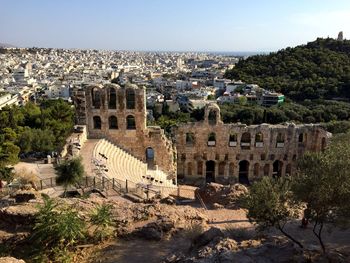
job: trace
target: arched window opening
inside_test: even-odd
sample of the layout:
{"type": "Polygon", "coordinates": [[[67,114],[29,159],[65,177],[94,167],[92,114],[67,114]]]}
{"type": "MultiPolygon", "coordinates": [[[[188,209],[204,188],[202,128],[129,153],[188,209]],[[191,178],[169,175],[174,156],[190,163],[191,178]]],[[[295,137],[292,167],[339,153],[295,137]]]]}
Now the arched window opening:
{"type": "Polygon", "coordinates": [[[251,136],[249,132],[246,132],[242,134],[241,141],[241,148],[244,149],[250,149],[251,140],[251,136]]]}
{"type": "Polygon", "coordinates": [[[135,130],[136,128],[135,117],[131,115],[129,115],[126,120],[127,122],[127,129],[130,130],[135,130]]]}
{"type": "Polygon", "coordinates": [[[282,175],[283,163],[284,162],[277,160],[273,163],[273,176],[274,178],[279,177],[283,176],[282,175]]]}
{"type": "Polygon", "coordinates": [[[216,144],[216,134],[212,132],[212,134],[211,132],[208,136],[208,146],[215,146],[216,144]]]}
{"type": "Polygon", "coordinates": [[[247,160],[243,160],[239,162],[239,183],[244,184],[250,185],[249,184],[249,162],[247,160]]]}
{"type": "Polygon", "coordinates": [[[212,110],[210,110],[208,116],[208,121],[210,125],[215,125],[217,122],[217,115],[216,111],[212,110]]]}
{"type": "Polygon", "coordinates": [[[229,146],[231,147],[233,147],[237,146],[237,134],[233,133],[229,135],[229,146]]]}
{"type": "Polygon", "coordinates": [[[206,162],[206,183],[216,182],[215,181],[215,161],[214,161],[211,160],[206,162]]]}
{"type": "Polygon", "coordinates": [[[186,133],[186,145],[189,146],[193,146],[195,143],[195,138],[194,133],[186,133]]]}
{"type": "Polygon", "coordinates": [[[109,129],[118,129],[118,126],[117,117],[113,116],[110,116],[109,119],[109,129]]]}
{"type": "Polygon", "coordinates": [[[298,140],[299,144],[305,144],[306,142],[307,137],[305,133],[300,133],[302,134],[299,134],[298,140]]]}
{"type": "Polygon", "coordinates": [[[101,129],[101,118],[98,116],[94,116],[93,119],[93,125],[94,129],[101,129]]]}
{"type": "Polygon", "coordinates": [[[276,146],[277,148],[281,148],[284,147],[284,139],[285,141],[284,136],[282,133],[278,133],[276,141],[276,146]]]}
{"type": "Polygon", "coordinates": [[[101,91],[97,88],[93,88],[91,91],[92,105],[95,109],[99,109],[101,106],[101,91]]]}
{"type": "Polygon", "coordinates": [[[255,137],[255,146],[258,147],[263,147],[263,134],[260,132],[256,134],[255,137]]]}
{"type": "Polygon", "coordinates": [[[116,95],[116,89],[114,88],[110,88],[109,91],[109,96],[108,103],[109,109],[116,109],[117,98],[116,95]]]}
{"type": "Polygon", "coordinates": [[[129,109],[135,109],[135,91],[132,89],[127,89],[126,92],[126,108],[129,109]]]}

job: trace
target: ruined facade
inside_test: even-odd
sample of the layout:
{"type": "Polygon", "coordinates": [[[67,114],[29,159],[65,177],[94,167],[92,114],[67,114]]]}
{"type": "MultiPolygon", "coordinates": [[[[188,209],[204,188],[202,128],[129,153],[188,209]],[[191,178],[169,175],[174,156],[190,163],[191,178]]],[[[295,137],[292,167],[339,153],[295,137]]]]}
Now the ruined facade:
{"type": "Polygon", "coordinates": [[[220,108],[215,104],[208,104],[205,109],[204,121],[184,124],[174,129],[178,159],[177,170],[178,178],[190,183],[212,182],[231,183],[236,182],[247,183],[261,176],[272,176],[291,175],[295,170],[296,160],[306,151],[321,151],[327,144],[330,134],[318,126],[310,124],[304,125],[287,124],[281,125],[273,125],[265,124],[248,126],[243,124],[224,124],[220,117],[220,108]]]}
{"type": "Polygon", "coordinates": [[[87,138],[104,138],[152,166],[156,165],[171,178],[175,177],[188,183],[195,183],[211,182],[228,183],[239,182],[247,184],[257,178],[264,176],[274,176],[291,175],[295,172],[296,160],[306,151],[320,151],[325,148],[331,135],[319,126],[311,124],[301,125],[290,124],[273,125],[265,124],[248,126],[240,123],[230,124],[225,124],[221,121],[220,110],[217,104],[211,103],[206,106],[204,120],[198,122],[182,124],[173,129],[173,143],[168,139],[161,128],[146,126],[146,111],[145,92],[144,88],[128,84],[124,87],[114,84],[90,85],[81,90],[77,90],[74,95],[77,114],[77,124],[87,125],[87,138]]]}
{"type": "Polygon", "coordinates": [[[170,176],[176,177],[176,162],[173,160],[176,153],[170,140],[164,135],[164,131],[158,127],[146,127],[146,113],[145,88],[130,84],[124,87],[114,84],[107,84],[105,85],[90,85],[81,90],[74,91],[74,99],[76,106],[76,123],[87,126],[87,135],[89,139],[94,139],[105,138],[117,146],[125,150],[137,158],[149,164],[150,168],[157,166],[161,170],[165,172],[170,176]]]}

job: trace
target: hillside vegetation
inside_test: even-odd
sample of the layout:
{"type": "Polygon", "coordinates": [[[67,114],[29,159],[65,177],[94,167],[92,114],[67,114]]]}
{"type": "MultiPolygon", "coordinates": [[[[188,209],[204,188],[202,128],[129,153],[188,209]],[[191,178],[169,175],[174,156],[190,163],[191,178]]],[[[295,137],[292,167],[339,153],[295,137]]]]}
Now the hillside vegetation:
{"type": "Polygon", "coordinates": [[[350,40],[339,41],[329,38],[325,39],[319,38],[318,39],[305,45],[298,46],[293,48],[289,47],[268,55],[260,55],[252,56],[244,60],[240,60],[233,69],[226,72],[225,77],[232,79],[241,80],[250,83],[255,83],[266,89],[279,91],[296,101],[302,101],[305,99],[330,99],[336,97],[340,97],[346,99],[350,99],[350,40]]]}

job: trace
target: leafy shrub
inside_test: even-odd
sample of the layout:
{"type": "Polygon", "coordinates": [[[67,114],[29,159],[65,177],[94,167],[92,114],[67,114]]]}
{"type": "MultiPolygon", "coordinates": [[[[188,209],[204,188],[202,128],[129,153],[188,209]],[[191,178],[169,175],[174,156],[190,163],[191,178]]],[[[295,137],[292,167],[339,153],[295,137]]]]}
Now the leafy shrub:
{"type": "Polygon", "coordinates": [[[112,205],[108,204],[103,204],[101,205],[97,205],[90,215],[90,221],[93,226],[95,226],[94,235],[97,240],[103,240],[111,236],[113,232],[113,227],[112,229],[113,224],[112,215],[112,205]]]}

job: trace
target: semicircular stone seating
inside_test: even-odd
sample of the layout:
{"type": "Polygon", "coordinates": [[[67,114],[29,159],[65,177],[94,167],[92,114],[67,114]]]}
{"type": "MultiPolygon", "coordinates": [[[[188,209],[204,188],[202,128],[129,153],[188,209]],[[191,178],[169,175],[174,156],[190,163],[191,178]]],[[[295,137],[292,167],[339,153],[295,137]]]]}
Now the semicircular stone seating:
{"type": "Polygon", "coordinates": [[[135,184],[141,183],[146,185],[150,184],[157,187],[177,188],[177,187],[172,180],[167,179],[167,174],[160,170],[147,170],[147,164],[136,158],[122,149],[116,145],[105,139],[101,139],[96,144],[93,151],[92,162],[100,166],[105,165],[104,173],[109,179],[115,178],[124,182],[127,180],[135,184]]]}

